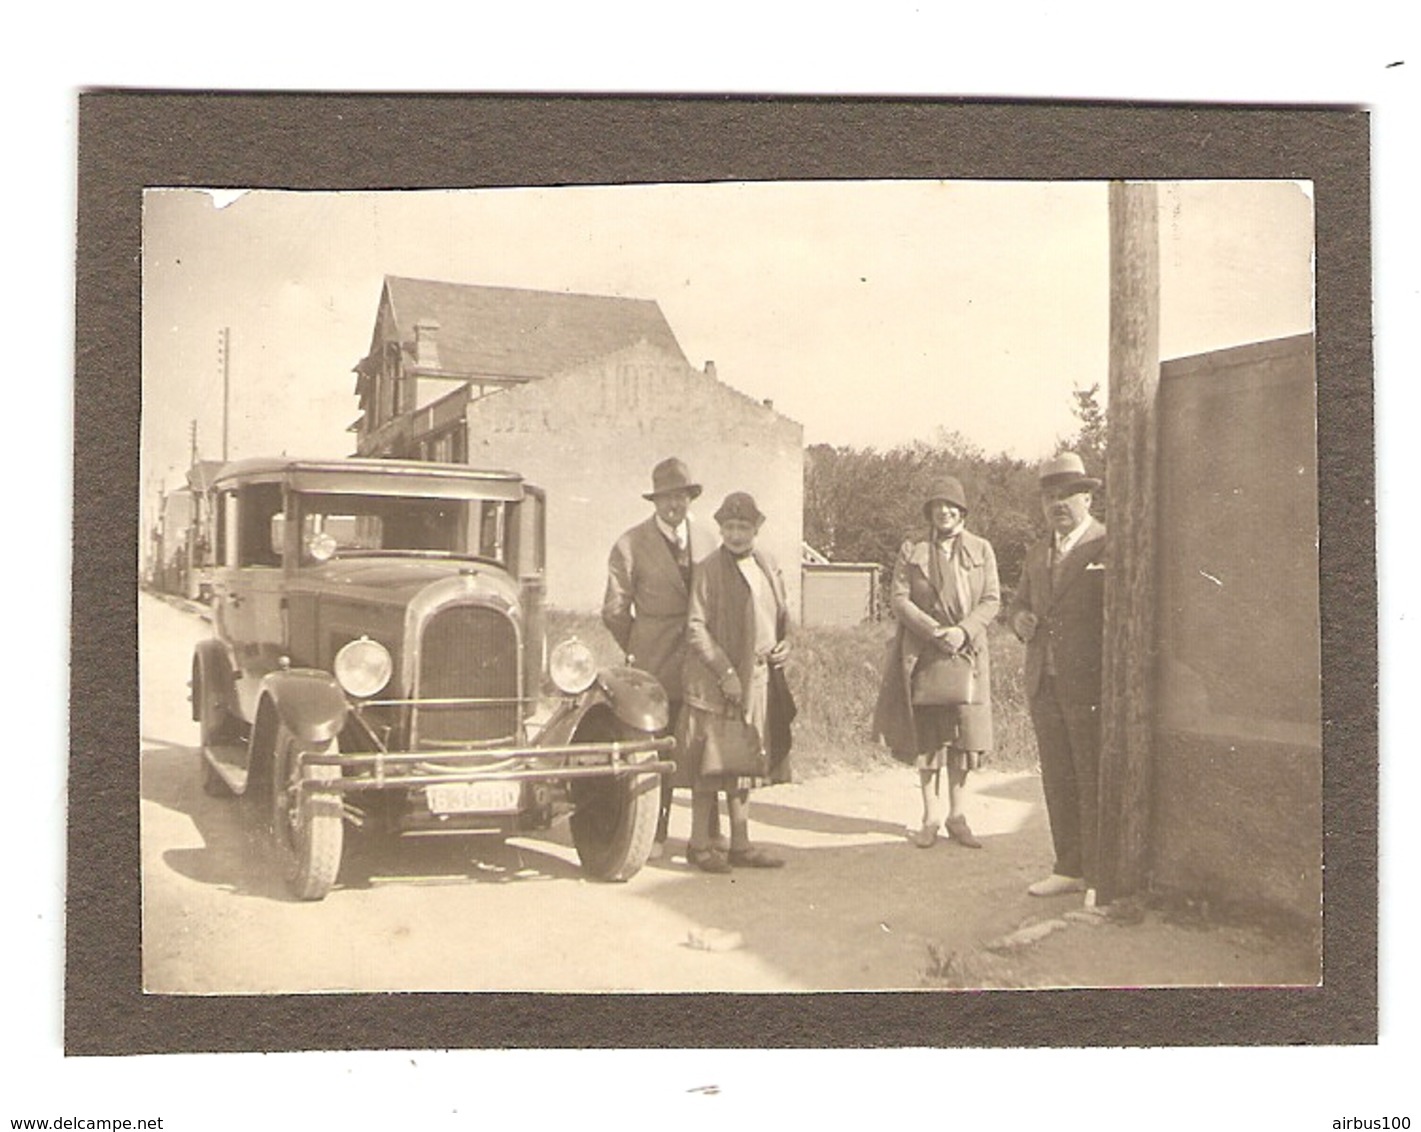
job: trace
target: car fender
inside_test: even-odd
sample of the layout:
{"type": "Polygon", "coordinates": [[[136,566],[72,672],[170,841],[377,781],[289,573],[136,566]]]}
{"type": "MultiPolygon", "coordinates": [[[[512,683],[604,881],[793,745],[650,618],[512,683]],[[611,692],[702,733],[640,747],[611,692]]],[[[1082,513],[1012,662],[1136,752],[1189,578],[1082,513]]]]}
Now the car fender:
{"type": "Polygon", "coordinates": [[[544,747],[568,745],[573,742],[585,719],[595,712],[609,713],[620,723],[636,731],[651,734],[665,730],[669,722],[669,702],[663,687],[651,674],[630,667],[601,670],[595,683],[584,692],[561,701],[538,733],[537,744],[544,747]]]}
{"type": "Polygon", "coordinates": [[[537,734],[536,743],[540,747],[562,746],[570,744],[577,729],[590,710],[599,705],[606,704],[606,699],[595,686],[592,691],[564,699],[559,703],[537,734]]]}
{"type": "Polygon", "coordinates": [[[192,670],[192,682],[190,696],[191,716],[194,721],[200,721],[201,716],[198,689],[203,684],[210,684],[218,689],[223,706],[232,714],[237,714],[237,699],[235,689],[235,674],[227,648],[220,640],[209,638],[198,643],[194,651],[192,670]]]}
{"type": "Polygon", "coordinates": [[[344,725],[349,709],[345,695],[332,674],[316,669],[284,669],[267,675],[261,683],[261,697],[271,702],[280,720],[297,737],[307,742],[322,743],[338,735],[344,725]]]}
{"type": "Polygon", "coordinates": [[[596,685],[602,692],[618,720],[639,731],[653,733],[665,730],[669,724],[669,700],[663,685],[647,671],[629,667],[612,667],[599,672],[596,685]]]}

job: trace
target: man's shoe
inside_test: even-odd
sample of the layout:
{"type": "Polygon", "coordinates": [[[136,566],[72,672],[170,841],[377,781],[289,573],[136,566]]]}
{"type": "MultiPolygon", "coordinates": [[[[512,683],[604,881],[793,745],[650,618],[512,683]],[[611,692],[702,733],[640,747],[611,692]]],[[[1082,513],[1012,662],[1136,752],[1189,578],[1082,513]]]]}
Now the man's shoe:
{"type": "Polygon", "coordinates": [[[948,817],[944,824],[949,837],[965,848],[972,849],[982,849],[982,843],[973,833],[964,817],[948,817]]]}
{"type": "Polygon", "coordinates": [[[730,844],[729,838],[722,834],[716,834],[712,836],[710,844],[715,849],[723,853],[729,852],[730,844]]]}
{"type": "Polygon", "coordinates": [[[1046,897],[1074,893],[1086,892],[1086,885],[1083,878],[1066,876],[1054,874],[1030,885],[1027,890],[1030,895],[1041,897],[1046,897]]]}
{"type": "Polygon", "coordinates": [[[757,847],[746,849],[738,850],[733,849],[728,852],[728,859],[729,866],[768,869],[783,867],[786,861],[757,847]]]}
{"type": "Polygon", "coordinates": [[[936,842],[938,835],[938,825],[934,823],[925,823],[922,827],[911,834],[909,838],[912,844],[921,849],[931,848],[936,842]]]}
{"type": "Polygon", "coordinates": [[[687,854],[688,863],[699,870],[710,873],[721,874],[729,873],[731,869],[730,863],[725,855],[712,848],[705,849],[688,849],[687,854]]]}

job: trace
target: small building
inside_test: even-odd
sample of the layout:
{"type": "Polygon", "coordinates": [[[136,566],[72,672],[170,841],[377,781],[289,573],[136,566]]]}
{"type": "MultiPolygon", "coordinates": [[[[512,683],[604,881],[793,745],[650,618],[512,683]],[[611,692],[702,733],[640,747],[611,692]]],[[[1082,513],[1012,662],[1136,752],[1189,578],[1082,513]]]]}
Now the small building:
{"type": "Polygon", "coordinates": [[[547,491],[548,589],[550,605],[588,611],[601,606],[607,553],[620,532],[651,513],[644,498],[654,465],[672,454],[683,459],[706,490],[693,510],[706,520],[729,491],[750,490],[768,518],[760,541],[783,565],[791,608],[799,609],[803,497],[803,426],[718,380],[713,362],[700,369],[690,364],[655,301],[472,285],[390,276],[384,280],[368,354],[354,367],[361,415],[353,425],[358,455],[446,461],[516,470],[547,491]]]}
{"type": "Polygon", "coordinates": [[[833,562],[805,542],[802,548],[802,623],[807,626],[852,627],[878,618],[879,563],[833,562]]]}

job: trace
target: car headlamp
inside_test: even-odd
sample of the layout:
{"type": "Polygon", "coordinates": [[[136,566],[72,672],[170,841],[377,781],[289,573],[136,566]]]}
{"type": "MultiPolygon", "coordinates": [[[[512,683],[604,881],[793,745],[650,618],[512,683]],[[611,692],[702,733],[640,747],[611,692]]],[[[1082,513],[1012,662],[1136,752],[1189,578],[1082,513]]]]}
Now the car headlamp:
{"type": "Polygon", "coordinates": [[[322,531],[309,536],[306,541],[306,550],[309,557],[318,562],[325,562],[331,559],[338,548],[337,540],[329,533],[322,531]]]}
{"type": "Polygon", "coordinates": [[[366,637],[348,643],[339,650],[334,660],[334,672],[337,680],[346,693],[357,698],[367,698],[380,692],[388,683],[393,671],[392,659],[386,646],[366,637]]]}
{"type": "Polygon", "coordinates": [[[565,695],[577,695],[592,685],[597,675],[597,665],[591,649],[576,638],[571,638],[558,644],[551,652],[548,665],[549,675],[555,686],[565,695]]]}

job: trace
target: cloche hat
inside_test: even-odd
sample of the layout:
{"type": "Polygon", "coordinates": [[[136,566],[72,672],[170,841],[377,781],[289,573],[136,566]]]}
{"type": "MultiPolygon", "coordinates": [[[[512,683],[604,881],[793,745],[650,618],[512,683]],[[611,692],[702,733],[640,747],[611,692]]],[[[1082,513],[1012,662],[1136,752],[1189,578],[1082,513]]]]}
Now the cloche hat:
{"type": "Polygon", "coordinates": [[[765,517],[759,510],[754,498],[747,492],[735,492],[728,494],[713,516],[718,523],[728,520],[738,520],[753,523],[761,523],[765,517]]]}
{"type": "Polygon", "coordinates": [[[932,503],[944,500],[964,513],[968,511],[965,492],[959,480],[951,476],[934,481],[923,501],[923,513],[926,518],[932,503]]]}

